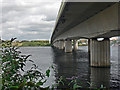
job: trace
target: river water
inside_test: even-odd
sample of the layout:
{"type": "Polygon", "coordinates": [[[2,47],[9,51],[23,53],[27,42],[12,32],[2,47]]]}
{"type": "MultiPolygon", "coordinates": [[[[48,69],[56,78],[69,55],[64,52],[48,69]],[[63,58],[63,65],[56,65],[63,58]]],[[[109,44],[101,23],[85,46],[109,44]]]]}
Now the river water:
{"type": "MultiPolygon", "coordinates": [[[[43,86],[51,85],[55,84],[57,79],[61,76],[64,78],[69,79],[64,83],[68,83],[69,80],[72,79],[75,77],[77,78],[77,82],[78,82],[80,86],[85,87],[89,87],[93,88],[97,87],[101,87],[101,85],[108,88],[116,89],[117,90],[119,88],[120,82],[120,60],[119,56],[120,56],[118,52],[120,47],[111,47],[111,67],[109,68],[94,68],[89,66],[88,55],[88,47],[86,46],[81,46],[83,47],[79,47],[79,48],[76,52],[68,53],[64,53],[64,51],[56,49],[57,48],[47,47],[23,47],[20,49],[22,52],[22,54],[30,54],[32,55],[31,58],[41,69],[43,72],[47,69],[52,65],[55,67],[55,70],[51,70],[51,75],[47,83],[43,86]],[[89,82],[90,84],[87,83],[89,82]]],[[[27,67],[24,68],[27,69],[31,67],[31,64],[29,63],[27,63],[27,67]]],[[[63,86],[60,88],[67,88],[67,85],[63,86]]]]}

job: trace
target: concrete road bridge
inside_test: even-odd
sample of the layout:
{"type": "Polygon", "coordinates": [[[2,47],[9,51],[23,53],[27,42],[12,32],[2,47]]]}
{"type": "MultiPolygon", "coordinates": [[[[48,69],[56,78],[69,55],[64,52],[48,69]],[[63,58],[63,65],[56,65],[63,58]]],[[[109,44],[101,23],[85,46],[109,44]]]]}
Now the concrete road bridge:
{"type": "Polygon", "coordinates": [[[112,2],[112,1],[110,2],[62,2],[61,5],[56,22],[53,33],[51,38],[51,42],[53,46],[59,49],[63,49],[66,53],[68,52],[72,52],[72,50],[77,50],[78,48],[78,44],[77,40],[83,38],[88,39],[88,50],[90,62],[90,66],[99,67],[110,67],[110,42],[109,38],[120,35],[120,13],[120,3],[116,1],[117,2],[112,2]],[[99,38],[103,38],[102,40],[98,40],[99,38]],[[72,40],[73,42],[73,49],[72,48],[72,40]]]}

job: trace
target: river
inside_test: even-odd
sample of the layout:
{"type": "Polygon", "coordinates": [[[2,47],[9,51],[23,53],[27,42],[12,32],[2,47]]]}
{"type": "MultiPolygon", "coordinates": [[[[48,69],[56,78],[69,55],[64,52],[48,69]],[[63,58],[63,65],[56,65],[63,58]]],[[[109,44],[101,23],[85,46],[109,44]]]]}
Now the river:
{"type": "MultiPolygon", "coordinates": [[[[51,70],[51,75],[47,83],[43,86],[51,85],[56,83],[57,78],[61,76],[66,78],[69,79],[76,77],[77,77],[77,82],[83,87],[89,87],[88,81],[90,83],[90,87],[94,88],[95,87],[100,87],[102,84],[104,87],[111,88],[118,89],[118,88],[120,84],[120,59],[119,62],[118,63],[119,56],[118,52],[120,49],[120,47],[111,47],[111,67],[109,68],[94,68],[89,66],[88,57],[88,47],[86,46],[81,46],[83,47],[79,47],[79,48],[76,52],[70,53],[64,53],[64,51],[56,49],[57,48],[47,47],[21,47],[20,49],[22,52],[22,54],[30,54],[32,55],[31,58],[42,70],[43,72],[47,69],[52,65],[55,67],[55,70],[51,70]]],[[[29,63],[27,63],[27,67],[24,68],[26,69],[30,68],[31,64],[29,63]]],[[[61,87],[63,88],[67,87],[65,86],[66,87],[61,87]]]]}

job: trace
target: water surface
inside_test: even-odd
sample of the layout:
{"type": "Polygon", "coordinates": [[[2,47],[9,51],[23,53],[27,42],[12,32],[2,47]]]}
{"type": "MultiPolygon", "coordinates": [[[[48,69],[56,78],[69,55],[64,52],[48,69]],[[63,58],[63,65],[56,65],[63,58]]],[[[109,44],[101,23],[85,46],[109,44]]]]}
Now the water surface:
{"type": "MultiPolygon", "coordinates": [[[[51,75],[48,81],[45,85],[51,85],[56,83],[57,78],[61,76],[66,78],[69,79],[75,77],[77,77],[77,83],[78,81],[80,85],[84,87],[89,87],[89,84],[86,82],[90,82],[91,83],[90,87],[94,88],[95,87],[99,87],[102,85],[108,88],[110,87],[113,88],[118,88],[120,83],[120,62],[119,64],[118,59],[120,59],[118,56],[119,56],[118,51],[120,47],[111,47],[111,67],[109,68],[93,68],[89,66],[88,55],[88,47],[86,46],[81,46],[83,47],[79,47],[79,48],[76,52],[68,53],[64,53],[64,51],[56,49],[57,48],[47,47],[22,47],[21,49],[24,55],[25,54],[30,54],[32,55],[31,59],[41,68],[43,72],[47,69],[52,65],[54,65],[55,69],[55,71],[53,70],[51,71],[51,75]]],[[[26,69],[28,69],[31,65],[32,64],[28,63],[26,69]]]]}

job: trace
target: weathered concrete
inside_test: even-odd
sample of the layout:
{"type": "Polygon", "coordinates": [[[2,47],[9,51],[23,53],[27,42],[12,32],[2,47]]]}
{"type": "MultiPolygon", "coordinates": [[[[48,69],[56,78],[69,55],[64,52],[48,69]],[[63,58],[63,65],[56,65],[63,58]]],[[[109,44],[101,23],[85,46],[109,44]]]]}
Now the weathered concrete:
{"type": "Polygon", "coordinates": [[[59,43],[59,49],[64,49],[65,45],[65,41],[64,40],[60,40],[59,43]]]}
{"type": "Polygon", "coordinates": [[[89,66],[90,64],[90,39],[88,39],[88,54],[89,66]]]}
{"type": "Polygon", "coordinates": [[[55,47],[58,48],[59,48],[59,42],[57,40],[55,43],[55,47]]]}
{"type": "MultiPolygon", "coordinates": [[[[70,28],[71,25],[75,23],[79,22],[80,19],[84,18],[83,14],[84,14],[84,11],[83,13],[81,17],[79,17],[79,13],[81,13],[76,10],[78,10],[82,11],[82,8],[81,10],[80,5],[81,3],[76,3],[74,6],[74,3],[71,3],[69,7],[71,7],[69,11],[69,14],[67,14],[68,10],[66,13],[63,14],[66,14],[62,16],[66,16],[67,20],[66,18],[65,23],[61,24],[59,23],[57,27],[59,27],[54,30],[56,33],[54,34],[53,32],[53,37],[51,39],[53,42],[57,40],[64,39],[70,38],[69,39],[79,38],[77,39],[82,38],[103,38],[101,37],[105,38],[109,38],[115,36],[119,36],[120,34],[119,25],[120,27],[119,22],[119,17],[118,19],[119,11],[119,3],[115,3],[112,5],[103,9],[99,12],[94,14],[95,15],[92,15],[88,18],[85,19],[85,21],[79,23],[70,28]],[[74,12],[76,11],[77,11],[75,15],[74,12]],[[73,19],[73,22],[70,21],[72,21],[71,18],[73,19]],[[77,8],[75,7],[77,4],[77,8]],[[78,16],[78,18],[75,18],[76,17],[78,16]],[[73,16],[74,18],[72,18],[73,16]]],[[[92,10],[85,13],[86,16],[88,15],[86,14],[90,15],[88,14],[93,10],[95,9],[92,9],[92,10]]],[[[103,4],[99,3],[96,3],[102,7],[102,6],[104,3],[103,4]]],[[[83,3],[85,5],[87,5],[87,3],[83,3]]],[[[96,8],[99,8],[97,5],[96,8]]]]}
{"type": "Polygon", "coordinates": [[[72,52],[72,40],[68,39],[65,41],[65,52],[68,52],[66,53],[71,52],[72,52]]]}
{"type": "Polygon", "coordinates": [[[57,47],[57,43],[55,41],[54,45],[55,49],[57,47]]]}
{"type": "Polygon", "coordinates": [[[56,47],[56,42],[55,43],[54,41],[53,46],[56,47]]]}
{"type": "Polygon", "coordinates": [[[78,41],[74,39],[73,42],[73,49],[75,52],[78,48],[78,41]]]}
{"type": "Polygon", "coordinates": [[[60,46],[60,42],[58,41],[57,41],[57,46],[58,50],[60,46]]]}
{"type": "MultiPolygon", "coordinates": [[[[55,46],[58,47],[58,41],[61,40],[66,40],[65,43],[65,52],[72,52],[72,42],[71,40],[83,38],[89,39],[88,48],[90,66],[99,67],[110,67],[110,42],[109,38],[120,35],[120,18],[119,20],[120,12],[120,3],[118,2],[79,2],[74,3],[68,2],[63,2],[59,12],[51,39],[51,41],[52,45],[55,41],[56,42],[55,46]],[[102,41],[98,41],[97,39],[92,39],[94,38],[106,38],[102,41]]],[[[74,50],[77,50],[77,45],[74,40],[74,50]]],[[[59,44],[59,48],[64,48],[60,45],[62,44],[59,44]]]]}
{"type": "Polygon", "coordinates": [[[57,40],[55,43],[55,47],[57,48],[57,40]]]}
{"type": "Polygon", "coordinates": [[[105,40],[99,41],[96,39],[90,39],[90,66],[97,67],[110,67],[110,40],[107,38],[103,39],[105,40]]]}

